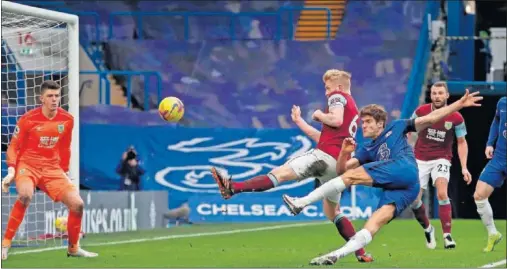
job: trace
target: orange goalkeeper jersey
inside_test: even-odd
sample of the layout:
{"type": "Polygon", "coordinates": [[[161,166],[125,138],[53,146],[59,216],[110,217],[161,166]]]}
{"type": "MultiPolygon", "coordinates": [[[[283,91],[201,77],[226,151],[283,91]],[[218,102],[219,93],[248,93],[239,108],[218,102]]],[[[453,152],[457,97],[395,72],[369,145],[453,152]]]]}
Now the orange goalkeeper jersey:
{"type": "Polygon", "coordinates": [[[28,112],[19,118],[18,123],[12,136],[10,144],[7,151],[7,165],[10,167],[15,167],[21,162],[34,167],[48,167],[46,166],[61,167],[66,173],[69,169],[70,155],[70,149],[72,134],[72,130],[74,126],[74,120],[72,115],[63,109],[58,108],[56,116],[52,119],[47,118],[42,112],[42,108],[40,107],[28,112]]]}

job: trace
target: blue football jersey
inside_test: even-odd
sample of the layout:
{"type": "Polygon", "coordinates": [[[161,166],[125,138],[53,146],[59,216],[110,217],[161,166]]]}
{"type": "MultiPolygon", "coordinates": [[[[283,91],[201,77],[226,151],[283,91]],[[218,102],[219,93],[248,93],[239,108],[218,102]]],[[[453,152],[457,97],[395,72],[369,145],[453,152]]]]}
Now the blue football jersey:
{"type": "Polygon", "coordinates": [[[507,97],[503,97],[498,101],[496,109],[495,116],[491,125],[487,145],[490,146],[494,146],[494,156],[503,158],[503,159],[507,158],[507,105],[507,97]]]}
{"type": "Polygon", "coordinates": [[[355,152],[354,158],[358,159],[361,164],[377,161],[383,161],[393,159],[398,159],[405,158],[409,161],[408,165],[412,164],[417,165],[412,147],[408,143],[406,135],[409,132],[415,132],[415,119],[405,119],[401,120],[396,120],[390,123],[376,139],[366,142],[362,145],[358,146],[355,152]]]}

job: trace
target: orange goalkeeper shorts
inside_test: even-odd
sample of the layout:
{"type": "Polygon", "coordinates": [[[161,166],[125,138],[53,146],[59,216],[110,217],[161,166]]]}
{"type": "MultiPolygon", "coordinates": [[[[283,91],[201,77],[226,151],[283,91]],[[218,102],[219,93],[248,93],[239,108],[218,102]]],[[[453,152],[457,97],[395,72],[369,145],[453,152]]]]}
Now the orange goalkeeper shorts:
{"type": "Polygon", "coordinates": [[[61,168],[48,166],[42,167],[37,167],[29,165],[25,163],[18,163],[15,180],[17,188],[22,183],[28,181],[32,182],[34,187],[37,187],[43,191],[55,202],[59,202],[64,194],[70,191],[77,190],[75,186],[70,179],[61,168]]]}

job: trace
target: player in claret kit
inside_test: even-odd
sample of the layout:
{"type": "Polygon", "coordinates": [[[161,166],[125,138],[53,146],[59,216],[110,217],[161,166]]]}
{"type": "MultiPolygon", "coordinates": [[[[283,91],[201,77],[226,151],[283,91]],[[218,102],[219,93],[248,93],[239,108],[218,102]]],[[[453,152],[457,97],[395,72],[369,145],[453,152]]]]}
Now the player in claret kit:
{"type": "MultiPolygon", "coordinates": [[[[233,182],[231,178],[227,178],[215,168],[212,169],[212,174],[219,187],[222,196],[227,199],[236,194],[244,192],[261,192],[275,187],[284,182],[315,177],[322,184],[337,176],[336,165],[336,158],[338,157],[343,140],[349,137],[355,137],[358,121],[358,109],[350,93],[351,75],[345,71],[330,69],[323,76],[323,81],[325,85],[325,91],[328,101],[328,107],[325,112],[317,109],[313,114],[313,119],[323,124],[320,132],[301,119],[301,112],[299,106],[293,106],[291,116],[296,125],[308,136],[317,142],[317,148],[289,160],[281,166],[274,169],[268,174],[255,177],[242,182],[233,182]]],[[[334,223],[341,236],[347,241],[356,234],[352,224],[339,210],[339,205],[341,194],[334,194],[323,198],[324,212],[328,219],[334,223]]],[[[356,256],[359,262],[369,262],[373,261],[372,257],[361,248],[356,251],[356,256]]]]}
{"type": "Polygon", "coordinates": [[[484,252],[491,252],[496,244],[500,242],[502,238],[502,234],[495,227],[492,208],[488,200],[495,188],[500,188],[503,184],[507,175],[507,101],[507,97],[502,97],[497,104],[495,116],[491,125],[485,152],[486,156],[490,160],[482,172],[477,183],[474,195],[474,199],[477,206],[477,210],[488,233],[488,240],[486,248],[484,248],[484,252]]]}
{"type": "MultiPolygon", "coordinates": [[[[411,206],[417,220],[421,225],[425,232],[426,244],[428,248],[433,249],[436,247],[436,243],[433,226],[430,223],[423,203],[421,199],[423,191],[427,189],[430,177],[432,180],[432,184],[436,189],[437,197],[439,205],[439,216],[441,223],[443,232],[444,246],[446,249],[455,248],[456,244],[451,235],[452,213],[452,209],[448,194],[448,184],[450,177],[450,171],[452,156],[453,155],[452,148],[454,140],[454,134],[456,134],[458,154],[462,170],[463,178],[467,184],[471,183],[472,178],[467,168],[467,164],[468,146],[465,137],[467,133],[465,123],[462,115],[458,112],[454,112],[444,118],[426,129],[422,130],[418,135],[414,150],[419,172],[419,178],[421,190],[416,200],[411,206]]],[[[412,117],[413,118],[424,116],[435,110],[447,105],[449,94],[446,82],[438,82],[432,85],[430,92],[432,104],[426,104],[417,108],[412,117]]]]}
{"type": "Polygon", "coordinates": [[[477,102],[483,99],[476,93],[469,94],[468,89],[465,95],[459,100],[448,106],[435,110],[427,115],[413,119],[395,120],[386,126],[387,112],[379,105],[369,105],[362,109],[360,113],[364,137],[373,139],[356,149],[354,140],[350,138],[345,139],[338,160],[338,173],[344,172],[342,175],[327,182],[303,198],[294,198],[283,194],[283,199],[293,214],[298,214],[307,206],[327,196],[336,195],[352,185],[362,185],[382,188],[383,192],[380,198],[378,206],[363,228],[340,249],[314,259],[309,263],[313,265],[328,265],[333,264],[339,259],[369,244],[380,229],[400,214],[416,200],[420,190],[420,186],[418,178],[418,169],[414,153],[407,140],[406,133],[411,132],[419,132],[431,126],[448,115],[464,107],[475,106],[481,106],[477,102]],[[355,150],[355,156],[349,159],[350,154],[355,150]]]}
{"type": "Polygon", "coordinates": [[[61,98],[61,89],[59,84],[53,81],[45,81],[40,85],[41,93],[40,98],[42,105],[28,112],[20,117],[9,145],[7,152],[7,159],[8,173],[2,181],[2,190],[7,193],[12,180],[15,182],[18,198],[12,208],[2,244],[2,260],[6,260],[11,243],[30,203],[36,187],[44,191],[54,201],[63,203],[69,208],[68,225],[68,248],[67,255],[73,257],[95,257],[99,255],[84,250],[79,247],[79,238],[84,204],[77,189],[68,176],[70,157],[70,150],[72,133],[74,126],[73,116],[59,106],[61,98]]]}

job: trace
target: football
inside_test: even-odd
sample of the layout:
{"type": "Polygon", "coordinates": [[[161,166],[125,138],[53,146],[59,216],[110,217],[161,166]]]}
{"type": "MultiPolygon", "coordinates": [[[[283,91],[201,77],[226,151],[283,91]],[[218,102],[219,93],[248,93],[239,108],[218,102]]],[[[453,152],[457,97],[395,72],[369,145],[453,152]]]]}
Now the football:
{"type": "Polygon", "coordinates": [[[176,97],[165,97],[159,104],[159,108],[158,108],[161,118],[169,122],[176,122],[180,121],[184,114],[184,106],[182,101],[176,97]]]}
{"type": "Polygon", "coordinates": [[[60,232],[61,233],[65,233],[67,230],[67,217],[58,217],[55,221],[55,225],[56,231],[60,232]]]}

